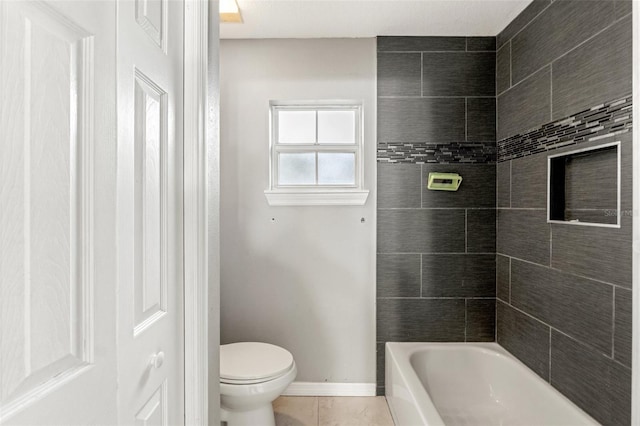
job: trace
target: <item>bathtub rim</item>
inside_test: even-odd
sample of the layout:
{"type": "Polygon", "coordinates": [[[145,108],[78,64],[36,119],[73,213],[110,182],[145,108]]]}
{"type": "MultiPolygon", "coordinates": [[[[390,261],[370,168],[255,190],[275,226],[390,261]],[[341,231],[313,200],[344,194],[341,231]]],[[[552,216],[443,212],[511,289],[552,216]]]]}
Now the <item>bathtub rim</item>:
{"type": "Polygon", "coordinates": [[[385,395],[395,424],[400,425],[397,421],[394,404],[389,400],[394,398],[387,386],[389,368],[394,362],[396,372],[403,380],[411,396],[412,401],[424,425],[439,425],[445,426],[444,422],[427,391],[411,365],[411,359],[414,354],[429,349],[449,349],[457,347],[467,349],[472,349],[503,358],[515,364],[519,369],[523,369],[536,381],[548,387],[552,393],[587,419],[591,421],[593,425],[600,425],[596,420],[552,385],[537,374],[533,370],[496,342],[385,342],[385,395]]]}

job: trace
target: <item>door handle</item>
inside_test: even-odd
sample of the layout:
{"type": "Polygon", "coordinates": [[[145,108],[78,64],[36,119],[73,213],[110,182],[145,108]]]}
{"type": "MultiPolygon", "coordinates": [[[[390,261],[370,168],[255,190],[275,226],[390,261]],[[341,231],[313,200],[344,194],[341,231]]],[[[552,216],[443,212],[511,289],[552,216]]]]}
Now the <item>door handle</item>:
{"type": "Polygon", "coordinates": [[[163,351],[160,351],[155,354],[152,355],[149,360],[149,364],[152,368],[156,368],[156,369],[160,368],[163,364],[164,363],[165,355],[163,351]]]}

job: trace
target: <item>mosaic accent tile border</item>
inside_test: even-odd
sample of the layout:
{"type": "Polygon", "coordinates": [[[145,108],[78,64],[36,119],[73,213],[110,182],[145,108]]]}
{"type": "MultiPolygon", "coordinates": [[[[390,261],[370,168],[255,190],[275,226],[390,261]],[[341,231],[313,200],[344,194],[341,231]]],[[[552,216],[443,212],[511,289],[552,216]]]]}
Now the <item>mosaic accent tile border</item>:
{"type": "Polygon", "coordinates": [[[632,95],[596,106],[566,118],[549,123],[525,134],[520,134],[498,141],[498,162],[501,162],[563,147],[601,139],[630,131],[632,127],[632,95]]]}
{"type": "Polygon", "coordinates": [[[378,142],[377,149],[377,161],[383,163],[414,163],[418,164],[431,163],[439,163],[443,164],[452,163],[495,163],[496,159],[496,147],[494,142],[475,143],[473,142],[451,143],[444,143],[440,144],[432,143],[392,143],[378,142]]]}

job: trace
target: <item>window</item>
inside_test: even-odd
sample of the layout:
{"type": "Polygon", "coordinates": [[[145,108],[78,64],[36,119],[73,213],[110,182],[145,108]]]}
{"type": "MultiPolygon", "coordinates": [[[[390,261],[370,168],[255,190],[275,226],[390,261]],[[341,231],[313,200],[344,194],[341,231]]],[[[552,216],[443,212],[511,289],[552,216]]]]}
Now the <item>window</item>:
{"type": "Polygon", "coordinates": [[[313,205],[342,204],[361,205],[365,203],[368,193],[363,187],[363,160],[362,103],[350,101],[316,102],[278,102],[272,101],[270,107],[271,132],[270,139],[270,187],[265,193],[270,205],[313,205]]]}

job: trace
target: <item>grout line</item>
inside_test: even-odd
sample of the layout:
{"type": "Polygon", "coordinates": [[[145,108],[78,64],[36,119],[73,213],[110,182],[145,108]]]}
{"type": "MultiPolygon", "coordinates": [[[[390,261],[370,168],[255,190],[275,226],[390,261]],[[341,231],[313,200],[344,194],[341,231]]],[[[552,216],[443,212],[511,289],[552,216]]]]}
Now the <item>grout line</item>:
{"type": "Polygon", "coordinates": [[[508,41],[509,45],[509,86],[503,93],[512,88],[513,86],[513,81],[512,62],[513,64],[512,55],[512,46],[511,39],[508,41]]]}
{"type": "Polygon", "coordinates": [[[468,141],[468,101],[466,97],[464,98],[465,100],[465,141],[468,141]]]}
{"type": "Polygon", "coordinates": [[[424,296],[422,297],[377,297],[376,300],[464,300],[468,299],[471,300],[493,300],[496,298],[493,296],[424,296]]]}
{"type": "MultiPolygon", "coordinates": [[[[466,50],[457,49],[459,50],[381,50],[376,53],[393,53],[397,54],[404,53],[459,53],[464,54],[462,53],[467,53],[466,50]]],[[[476,51],[470,51],[473,52],[479,52],[484,53],[491,52],[495,52],[495,50],[480,50],[476,51]]]]}
{"type": "Polygon", "coordinates": [[[467,96],[461,95],[463,96],[457,95],[459,96],[429,95],[425,96],[419,95],[378,95],[377,98],[380,99],[419,99],[423,98],[428,99],[462,99],[466,98],[479,99],[492,99],[496,96],[467,96]]]}
{"type": "Polygon", "coordinates": [[[513,161],[511,160],[509,160],[509,206],[511,209],[512,205],[512,169],[513,161]]]}
{"type": "Polygon", "coordinates": [[[467,342],[467,309],[468,305],[467,298],[465,298],[465,314],[464,337],[464,341],[467,342]]]}
{"type": "MultiPolygon", "coordinates": [[[[584,40],[561,55],[555,58],[538,69],[532,72],[528,75],[516,83],[512,84],[511,88],[504,91],[499,95],[501,95],[507,91],[519,85],[547,67],[553,63],[561,59],[595,38],[621,21],[625,19],[625,17],[618,19],[590,37],[584,40]]],[[[510,77],[513,78],[513,76],[510,77]]]]}
{"type": "Polygon", "coordinates": [[[424,172],[424,164],[421,164],[420,167],[420,208],[423,208],[423,198],[424,172]]]}
{"type": "Polygon", "coordinates": [[[616,329],[615,324],[616,317],[615,312],[616,314],[616,289],[614,286],[613,290],[612,311],[612,327],[611,346],[612,350],[611,353],[611,357],[615,359],[615,331],[616,329]]]}
{"type": "Polygon", "coordinates": [[[468,49],[468,37],[465,37],[465,52],[466,52],[470,51],[468,49]]]}
{"type": "MultiPolygon", "coordinates": [[[[468,253],[464,252],[379,252],[375,254],[384,255],[467,255],[471,256],[480,255],[495,255],[495,252],[472,252],[468,253]]],[[[534,262],[529,262],[532,263],[534,262]]]]}
{"type": "Polygon", "coordinates": [[[421,84],[420,97],[423,97],[424,93],[424,73],[423,69],[424,57],[423,52],[420,52],[420,62],[421,80],[421,84]]]}
{"type": "Polygon", "coordinates": [[[467,211],[465,208],[465,253],[468,253],[468,246],[467,225],[467,211]]]}
{"type": "Polygon", "coordinates": [[[511,257],[508,257],[509,261],[509,294],[508,296],[509,300],[509,304],[511,304],[512,285],[512,272],[511,264],[512,266],[511,257]]]}
{"type": "Polygon", "coordinates": [[[422,299],[423,295],[423,257],[421,253],[420,255],[420,296],[422,299]]]}
{"type": "Polygon", "coordinates": [[[548,367],[548,382],[551,383],[551,373],[552,365],[551,361],[552,357],[552,330],[550,327],[549,332],[549,351],[548,358],[549,356],[548,367]]]}
{"type": "Polygon", "coordinates": [[[498,343],[498,300],[500,300],[497,296],[497,294],[496,294],[494,314],[494,342],[498,343]]]}
{"type": "Polygon", "coordinates": [[[546,7],[537,14],[530,20],[519,30],[514,34],[513,34],[509,40],[509,42],[518,35],[534,21],[542,14],[552,5],[553,1],[551,1],[546,7]]]}
{"type": "Polygon", "coordinates": [[[553,270],[553,265],[552,261],[553,257],[553,228],[549,223],[549,268],[553,270]]]}
{"type": "Polygon", "coordinates": [[[502,253],[497,253],[505,256],[509,256],[513,259],[522,262],[553,270],[559,272],[585,279],[595,282],[607,285],[625,290],[630,290],[630,289],[620,285],[604,281],[583,275],[577,274],[572,272],[549,266],[543,265],[538,263],[502,253]]]}
{"type": "Polygon", "coordinates": [[[553,61],[549,64],[550,70],[550,118],[549,116],[550,122],[553,122],[553,61]]]}
{"type": "Polygon", "coordinates": [[[585,347],[606,358],[611,361],[612,361],[629,370],[631,370],[631,368],[612,358],[608,355],[602,352],[601,350],[574,337],[545,322],[521,309],[513,305],[509,304],[508,306],[513,309],[530,318],[548,327],[552,330],[576,342],[580,345],[585,347]]]}
{"type": "Polygon", "coordinates": [[[546,211],[546,208],[534,208],[514,207],[499,207],[496,209],[500,210],[504,210],[523,211],[538,211],[543,212],[541,211],[546,211]]]}
{"type": "MultiPolygon", "coordinates": [[[[464,209],[473,210],[495,210],[495,207],[426,207],[422,208],[410,207],[387,207],[385,208],[378,208],[377,210],[391,211],[396,210],[466,210],[464,209]]],[[[546,210],[541,208],[514,208],[514,210],[546,210]]]]}

